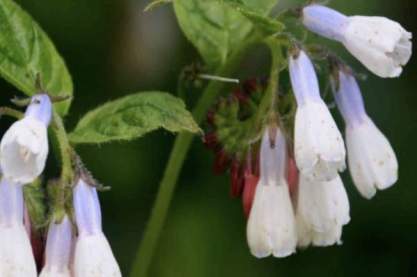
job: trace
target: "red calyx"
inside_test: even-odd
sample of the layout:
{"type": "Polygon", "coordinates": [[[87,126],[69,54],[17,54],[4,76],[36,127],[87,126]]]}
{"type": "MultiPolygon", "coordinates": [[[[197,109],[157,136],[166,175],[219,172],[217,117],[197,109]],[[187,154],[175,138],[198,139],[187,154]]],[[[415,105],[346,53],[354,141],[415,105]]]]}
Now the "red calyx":
{"type": "Polygon", "coordinates": [[[44,261],[44,257],[45,241],[40,231],[34,229],[31,223],[30,217],[28,212],[26,208],[25,207],[24,218],[24,223],[26,231],[29,237],[32,248],[33,253],[38,270],[38,271],[43,267],[44,261]]]}
{"type": "Polygon", "coordinates": [[[208,110],[207,117],[207,121],[209,125],[213,126],[214,124],[215,112],[214,110],[210,110],[209,112],[208,110]]]}
{"type": "Polygon", "coordinates": [[[230,159],[227,153],[222,149],[216,153],[215,160],[213,166],[213,172],[218,175],[222,174],[225,170],[226,170],[230,163],[230,159]]]}
{"type": "Polygon", "coordinates": [[[231,196],[236,198],[240,196],[242,193],[244,185],[244,177],[242,171],[243,171],[240,163],[238,160],[234,159],[232,162],[230,171],[231,179],[231,196]]]}
{"type": "Polygon", "coordinates": [[[293,200],[294,205],[295,204],[298,194],[299,173],[296,164],[295,160],[293,155],[289,154],[291,155],[288,155],[287,164],[287,180],[289,188],[290,195],[293,200]]]}
{"type": "Polygon", "coordinates": [[[259,175],[256,175],[253,171],[251,167],[252,166],[247,166],[244,173],[244,187],[242,197],[242,201],[244,213],[247,219],[249,216],[250,212],[253,202],[255,195],[257,185],[259,181],[259,175]]]}
{"type": "Polygon", "coordinates": [[[217,136],[214,132],[210,132],[204,135],[203,142],[207,148],[212,149],[216,149],[218,145],[218,141],[217,136]]]}
{"type": "Polygon", "coordinates": [[[244,171],[244,185],[242,197],[243,210],[247,219],[249,216],[250,212],[253,202],[255,195],[257,185],[259,181],[259,153],[256,152],[254,160],[252,157],[252,153],[249,152],[244,171]]]}

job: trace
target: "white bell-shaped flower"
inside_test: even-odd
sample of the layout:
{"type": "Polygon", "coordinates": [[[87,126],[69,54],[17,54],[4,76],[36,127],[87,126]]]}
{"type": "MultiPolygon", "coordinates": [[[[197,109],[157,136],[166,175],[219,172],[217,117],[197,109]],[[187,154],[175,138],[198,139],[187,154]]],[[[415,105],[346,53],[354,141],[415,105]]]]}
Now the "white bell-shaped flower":
{"type": "Polygon", "coordinates": [[[45,94],[41,94],[33,97],[31,102],[26,111],[24,118],[15,122],[6,132],[3,137],[0,144],[0,163],[4,176],[8,179],[14,182],[24,184],[32,182],[37,177],[41,174],[45,166],[48,153],[48,144],[47,129],[51,116],[51,111],[52,107],[49,97],[45,94]]]}
{"type": "Polygon", "coordinates": [[[389,142],[386,138],[376,126],[366,113],[361,93],[358,85],[355,79],[349,71],[341,69],[338,73],[338,79],[335,83],[339,85],[334,87],[334,93],[337,105],[346,123],[346,142],[348,154],[348,161],[350,173],[354,183],[359,191],[364,197],[369,199],[373,197],[378,189],[382,190],[390,187],[398,180],[398,163],[394,152],[389,142]]]}
{"type": "Polygon", "coordinates": [[[311,244],[318,246],[327,246],[341,243],[342,227],[350,221],[349,209],[350,210],[347,194],[341,179],[339,176],[332,180],[327,182],[315,182],[301,175],[299,183],[298,197],[296,215],[298,238],[298,246],[305,247],[311,244]]]}
{"type": "Polygon", "coordinates": [[[99,201],[96,189],[80,179],[74,190],[74,206],[76,222],[78,229],[78,234],[74,254],[74,260],[73,271],[74,277],[117,277],[122,276],[118,265],[113,254],[110,246],[102,231],[101,220],[101,214],[99,201]]]}
{"type": "Polygon", "coordinates": [[[21,185],[12,183],[3,178],[0,183],[0,276],[15,277],[37,277],[37,272],[35,262],[29,238],[23,223],[23,193],[21,185]]]}
{"type": "Polygon", "coordinates": [[[345,148],[342,136],[326,105],[320,97],[318,81],[312,63],[308,57],[302,50],[290,57],[289,68],[292,86],[297,102],[297,108],[295,120],[294,141],[294,148],[296,163],[300,173],[314,180],[323,181],[332,180],[337,176],[338,172],[345,170],[345,148]]]}
{"type": "Polygon", "coordinates": [[[412,52],[412,33],[408,32],[398,23],[384,17],[366,16],[346,16],[334,10],[318,4],[307,5],[303,10],[302,15],[303,24],[312,31],[325,37],[336,40],[344,44],[348,51],[375,74],[381,77],[397,77],[401,74],[403,66],[410,60],[412,52]]]}
{"type": "Polygon", "coordinates": [[[45,263],[43,268],[39,277],[72,277],[70,269],[71,265],[71,256],[73,248],[73,242],[72,225],[67,215],[65,215],[63,219],[59,223],[53,222],[50,224],[48,232],[45,253],[45,263]]]}
{"type": "Polygon", "coordinates": [[[280,130],[275,128],[266,131],[263,137],[260,152],[260,179],[257,186],[254,199],[247,224],[247,240],[252,254],[256,257],[260,258],[272,255],[276,257],[285,257],[290,255],[295,252],[297,241],[297,236],[295,226],[295,220],[286,177],[286,163],[287,151],[285,139],[280,130]]]}

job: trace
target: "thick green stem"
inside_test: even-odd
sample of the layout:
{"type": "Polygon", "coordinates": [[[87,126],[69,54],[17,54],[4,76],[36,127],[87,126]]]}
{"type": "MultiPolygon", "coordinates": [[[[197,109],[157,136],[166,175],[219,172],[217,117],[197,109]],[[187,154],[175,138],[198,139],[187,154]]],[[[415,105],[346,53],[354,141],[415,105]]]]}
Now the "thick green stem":
{"type": "MultiPolygon", "coordinates": [[[[180,133],[177,137],[175,141],[160,185],[147,227],[145,231],[130,274],[131,277],[141,277],[146,276],[163,226],[170,204],[177,181],[185,159],[193,138],[193,134],[187,133],[180,133]]],[[[210,107],[220,92],[225,83],[215,81],[211,81],[204,91],[202,96],[193,111],[193,115],[197,123],[201,123],[210,107]]],[[[241,52],[235,54],[226,65],[221,67],[216,73],[221,76],[229,76],[240,59],[241,54],[246,47],[243,47],[241,52]]]]}
{"type": "Polygon", "coordinates": [[[52,131],[57,141],[58,150],[60,154],[61,168],[61,172],[60,179],[58,185],[60,186],[57,193],[54,208],[54,218],[60,220],[65,213],[66,197],[66,193],[69,187],[72,183],[74,175],[73,169],[72,158],[72,148],[69,142],[67,134],[61,117],[54,111],[52,121],[52,131]]]}
{"type": "Polygon", "coordinates": [[[249,138],[249,143],[253,143],[261,138],[263,127],[266,126],[267,121],[270,120],[277,121],[276,112],[276,106],[278,105],[278,101],[279,75],[282,69],[283,56],[282,55],[282,42],[275,37],[271,37],[264,41],[270,49],[271,53],[271,64],[268,85],[266,88],[264,95],[254,116],[253,124],[253,128],[248,128],[247,131],[246,137],[249,138]]]}

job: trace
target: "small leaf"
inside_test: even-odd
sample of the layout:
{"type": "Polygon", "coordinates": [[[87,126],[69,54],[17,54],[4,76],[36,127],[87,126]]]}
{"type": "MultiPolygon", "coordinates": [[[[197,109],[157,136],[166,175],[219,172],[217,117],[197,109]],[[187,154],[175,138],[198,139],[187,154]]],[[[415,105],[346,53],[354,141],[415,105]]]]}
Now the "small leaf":
{"type": "MultiPolygon", "coordinates": [[[[62,58],[51,41],[45,33],[33,19],[19,6],[13,0],[0,0],[0,75],[27,95],[32,95],[38,91],[36,84],[36,79],[39,74],[44,89],[53,96],[72,96],[73,88],[71,77],[62,58]]],[[[69,108],[71,99],[56,104],[57,111],[62,115],[66,114],[69,108]]]]}
{"type": "Polygon", "coordinates": [[[74,143],[101,143],[119,140],[130,140],[141,137],[147,133],[160,128],[164,128],[169,131],[174,132],[187,131],[195,133],[201,131],[190,113],[186,110],[185,105],[182,100],[164,92],[143,92],[130,95],[114,101],[105,104],[86,114],[77,125],[75,129],[70,135],[70,141],[74,143]]]}

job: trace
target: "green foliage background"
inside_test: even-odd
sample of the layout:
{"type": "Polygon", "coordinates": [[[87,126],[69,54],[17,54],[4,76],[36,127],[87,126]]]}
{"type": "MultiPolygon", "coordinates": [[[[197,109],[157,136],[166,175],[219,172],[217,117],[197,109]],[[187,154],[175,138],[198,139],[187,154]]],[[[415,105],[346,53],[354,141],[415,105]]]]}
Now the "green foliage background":
{"type": "MultiPolygon", "coordinates": [[[[351,222],[344,230],[344,246],[327,248],[311,248],[287,259],[273,259],[257,260],[250,255],[246,245],[245,224],[240,201],[229,198],[228,176],[214,176],[211,172],[213,155],[196,139],[186,162],[150,272],[150,276],[303,276],[310,274],[321,276],[417,276],[417,270],[417,172],[416,168],[417,112],[415,106],[417,102],[417,61],[414,57],[400,79],[383,80],[370,75],[362,85],[368,111],[392,143],[400,161],[400,180],[394,188],[379,193],[371,202],[360,198],[345,173],[344,178],[351,202],[351,222]]],[[[34,17],[50,37],[64,58],[73,77],[75,98],[67,120],[71,129],[86,111],[112,99],[141,90],[155,90],[175,92],[177,77],[182,68],[200,57],[180,32],[170,4],[147,13],[141,12],[149,1],[141,0],[45,0],[39,1],[19,0],[20,4],[34,17]]],[[[85,162],[96,178],[104,184],[112,187],[112,191],[101,194],[104,220],[104,228],[124,273],[128,273],[149,214],[173,139],[172,135],[165,131],[157,131],[143,138],[124,144],[118,142],[99,146],[82,146],[78,149],[85,162]]],[[[417,33],[417,2],[413,0],[333,0],[330,5],[348,14],[383,15],[401,22],[407,29],[417,33]]],[[[269,62],[265,49],[260,48],[246,58],[238,75],[243,76],[267,74],[269,62]]],[[[17,91],[4,81],[0,81],[1,103],[5,104],[17,91]]],[[[348,56],[342,46],[318,39],[335,49],[362,71],[366,71],[348,56]]],[[[280,6],[293,5],[302,1],[281,0],[280,6]]],[[[199,94],[198,90],[189,90],[191,101],[199,94]]],[[[10,121],[1,119],[0,126],[4,131],[10,121]]]]}

